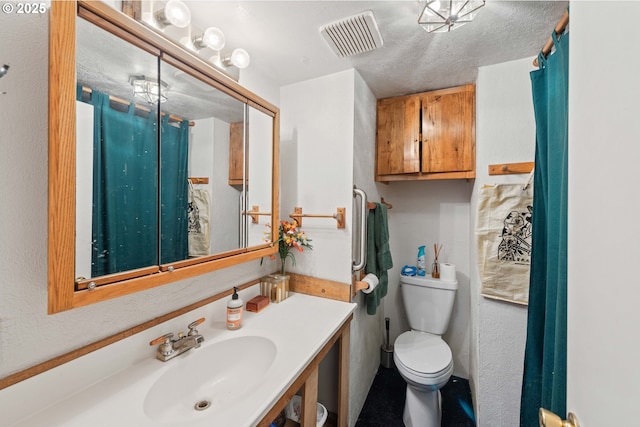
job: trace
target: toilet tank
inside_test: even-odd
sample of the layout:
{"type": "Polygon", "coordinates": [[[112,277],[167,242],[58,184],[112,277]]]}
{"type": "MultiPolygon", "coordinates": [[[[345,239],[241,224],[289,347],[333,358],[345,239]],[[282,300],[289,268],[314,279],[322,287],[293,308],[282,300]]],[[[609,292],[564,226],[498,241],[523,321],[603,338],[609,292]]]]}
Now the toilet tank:
{"type": "Polygon", "coordinates": [[[456,292],[458,285],[457,281],[444,281],[430,277],[410,276],[400,276],[400,288],[405,309],[411,329],[442,336],[447,330],[451,316],[456,292]]]}

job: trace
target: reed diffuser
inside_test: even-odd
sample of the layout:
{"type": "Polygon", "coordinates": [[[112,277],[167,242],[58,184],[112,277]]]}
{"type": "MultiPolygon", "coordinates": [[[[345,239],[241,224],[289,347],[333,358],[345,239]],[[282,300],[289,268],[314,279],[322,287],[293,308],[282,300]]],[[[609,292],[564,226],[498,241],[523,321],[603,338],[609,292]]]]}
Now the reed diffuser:
{"type": "Polygon", "coordinates": [[[434,245],[434,260],[432,266],[432,270],[431,272],[432,278],[439,278],[440,276],[439,265],[438,260],[439,254],[442,248],[442,243],[438,246],[435,242],[434,245]]]}

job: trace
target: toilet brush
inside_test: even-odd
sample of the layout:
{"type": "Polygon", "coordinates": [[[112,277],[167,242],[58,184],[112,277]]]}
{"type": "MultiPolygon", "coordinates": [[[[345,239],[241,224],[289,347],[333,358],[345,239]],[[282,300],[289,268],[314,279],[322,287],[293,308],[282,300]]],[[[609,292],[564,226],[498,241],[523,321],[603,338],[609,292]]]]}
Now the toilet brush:
{"type": "Polygon", "coordinates": [[[381,347],[380,360],[381,365],[386,368],[391,368],[393,365],[393,345],[390,345],[389,340],[389,330],[390,318],[385,316],[386,339],[385,343],[381,347]]]}

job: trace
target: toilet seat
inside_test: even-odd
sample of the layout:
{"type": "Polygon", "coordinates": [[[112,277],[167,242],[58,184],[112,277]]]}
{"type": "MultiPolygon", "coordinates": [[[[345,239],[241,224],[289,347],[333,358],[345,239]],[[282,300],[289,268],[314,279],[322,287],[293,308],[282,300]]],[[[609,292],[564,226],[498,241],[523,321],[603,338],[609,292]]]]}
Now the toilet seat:
{"type": "Polygon", "coordinates": [[[439,387],[447,382],[453,371],[453,363],[451,350],[440,336],[418,331],[409,331],[400,335],[394,343],[394,360],[399,371],[406,380],[425,386],[434,386],[439,387]]]}

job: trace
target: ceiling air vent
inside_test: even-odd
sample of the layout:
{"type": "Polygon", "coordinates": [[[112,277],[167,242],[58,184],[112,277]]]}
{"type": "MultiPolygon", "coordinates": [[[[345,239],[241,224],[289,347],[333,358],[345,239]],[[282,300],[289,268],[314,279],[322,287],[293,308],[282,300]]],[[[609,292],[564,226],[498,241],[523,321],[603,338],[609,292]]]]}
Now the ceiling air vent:
{"type": "Polygon", "coordinates": [[[339,20],[321,27],[320,31],[325,40],[333,50],[337,56],[342,57],[352,56],[379,48],[383,45],[383,41],[373,14],[370,10],[365,12],[339,20]]]}

